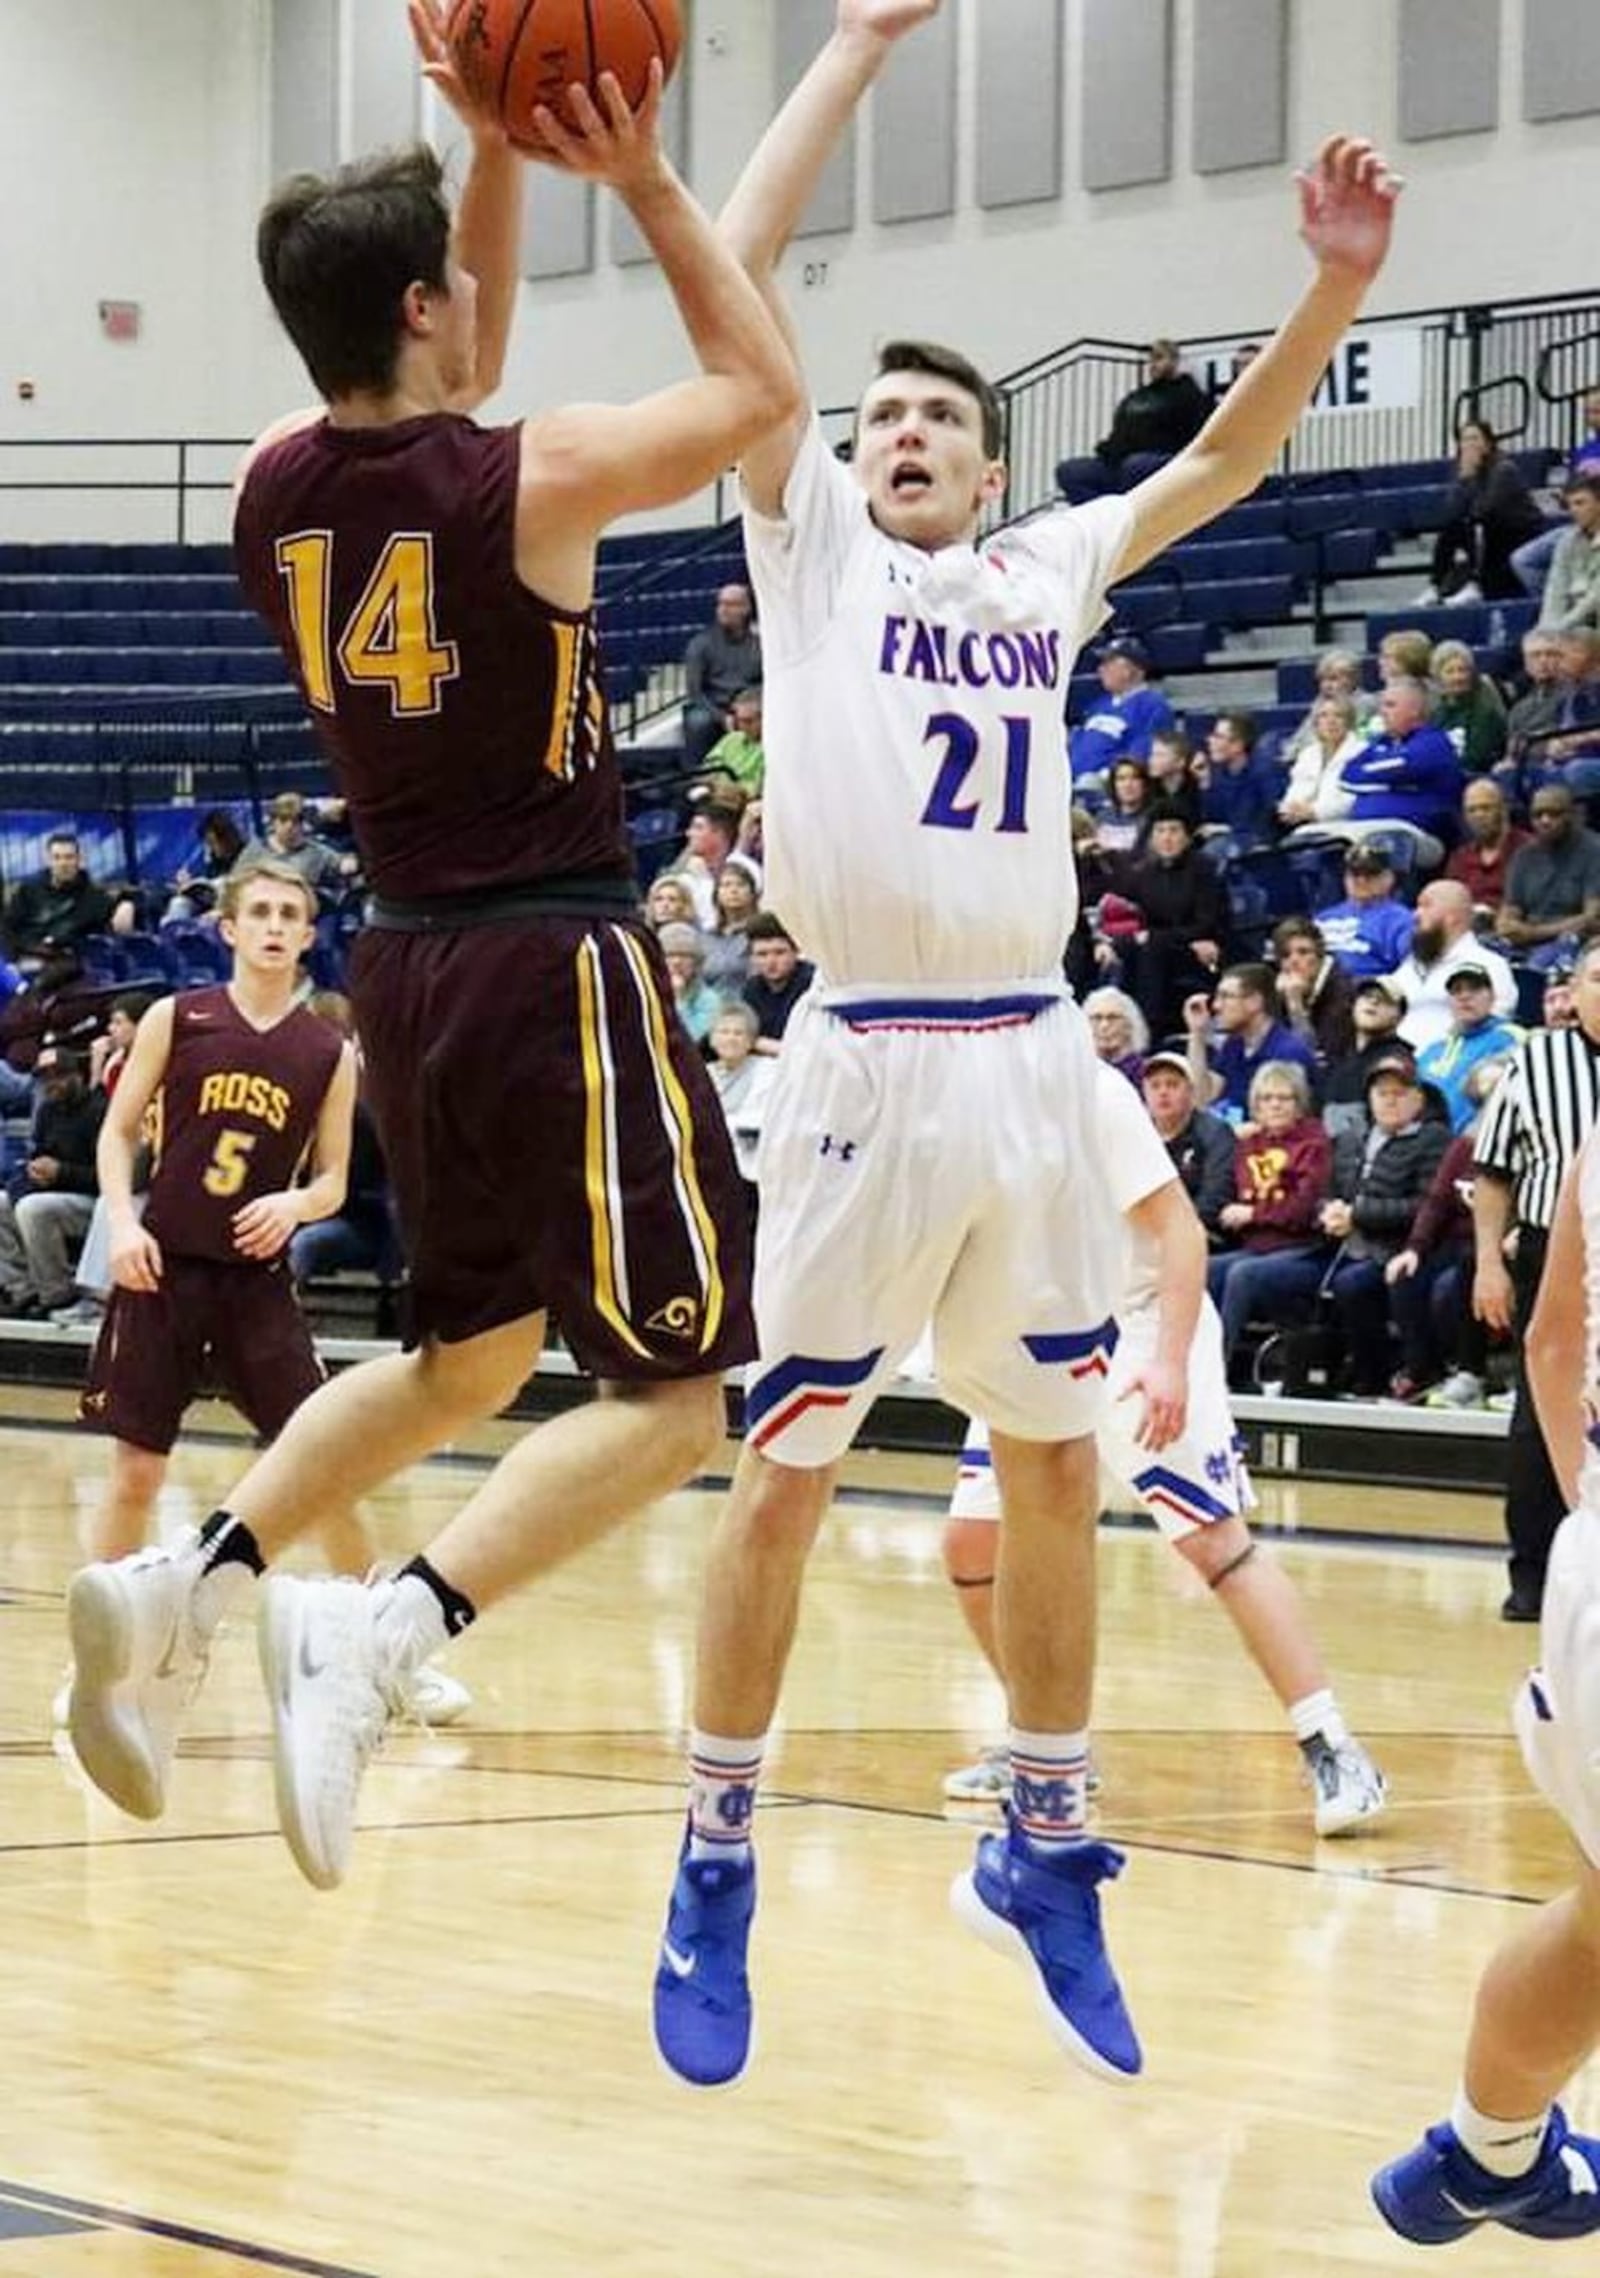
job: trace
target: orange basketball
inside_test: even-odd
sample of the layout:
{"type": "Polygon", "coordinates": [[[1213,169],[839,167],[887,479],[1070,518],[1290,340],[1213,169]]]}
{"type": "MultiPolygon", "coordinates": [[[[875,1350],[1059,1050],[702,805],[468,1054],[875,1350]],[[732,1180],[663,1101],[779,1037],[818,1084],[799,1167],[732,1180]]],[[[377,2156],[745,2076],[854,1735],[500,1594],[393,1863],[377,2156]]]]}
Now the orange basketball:
{"type": "Polygon", "coordinates": [[[638,107],[646,92],[650,62],[659,55],[665,75],[671,76],[682,47],[682,22],[678,0],[457,0],[447,21],[447,42],[463,79],[476,98],[488,101],[514,141],[531,145],[537,140],[532,121],[534,109],[544,104],[570,125],[565,98],[568,87],[582,84],[597,102],[600,75],[614,73],[630,107],[638,107]]]}

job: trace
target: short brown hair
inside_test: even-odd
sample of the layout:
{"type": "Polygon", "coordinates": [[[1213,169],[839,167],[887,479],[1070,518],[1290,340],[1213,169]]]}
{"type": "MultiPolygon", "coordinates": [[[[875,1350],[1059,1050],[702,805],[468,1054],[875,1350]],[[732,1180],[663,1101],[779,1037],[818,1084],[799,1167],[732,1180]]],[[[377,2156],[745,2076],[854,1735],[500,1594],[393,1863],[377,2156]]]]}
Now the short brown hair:
{"type": "Polygon", "coordinates": [[[896,340],[886,344],[879,350],[876,377],[881,378],[895,372],[915,372],[947,380],[977,400],[982,417],[983,448],[990,460],[1002,457],[1005,443],[1005,410],[998,391],[965,356],[952,349],[924,341],[896,340]]]}
{"type": "Polygon", "coordinates": [[[291,864],[274,857],[253,855],[239,863],[223,882],[219,899],[220,916],[236,919],[243,894],[253,880],[263,878],[273,883],[292,886],[302,894],[307,906],[307,922],[314,924],[320,911],[316,892],[302,872],[291,864]]]}
{"type": "Polygon", "coordinates": [[[328,177],[300,173],[279,187],[262,212],[257,231],[258,264],[270,299],[320,393],[330,401],[358,392],[387,393],[394,385],[403,331],[403,297],[414,282],[445,293],[451,222],[440,160],[426,145],[378,153],[340,168],[328,177]]]}

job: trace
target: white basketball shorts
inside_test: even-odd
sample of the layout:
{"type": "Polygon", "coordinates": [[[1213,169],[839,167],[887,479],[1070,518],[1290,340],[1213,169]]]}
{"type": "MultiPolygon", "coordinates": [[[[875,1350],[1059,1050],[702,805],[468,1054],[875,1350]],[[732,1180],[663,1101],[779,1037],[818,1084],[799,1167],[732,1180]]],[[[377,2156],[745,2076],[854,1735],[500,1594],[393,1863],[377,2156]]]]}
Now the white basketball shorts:
{"type": "Polygon", "coordinates": [[[790,1018],[763,1134],[755,1291],[760,1358],[747,1375],[746,1428],[752,1444],[772,1461],[808,1469],[843,1455],[876,1396],[931,1320],[938,1385],[952,1405],[981,1413],[1015,1437],[1049,1442],[1090,1434],[1099,1423],[1115,1330],[1111,1313],[1120,1252],[1090,1141],[1096,1065],[1084,1017],[1057,981],[981,990],[811,991],[790,1018]]]}
{"type": "Polygon", "coordinates": [[[1538,1786],[1565,1821],[1591,1864],[1600,1870],[1600,1515],[1581,1509],[1569,1515],[1557,1532],[1548,1567],[1542,1611],[1541,1664],[1526,1680],[1515,1703],[1514,1718],[1526,1763],[1538,1786]]]}

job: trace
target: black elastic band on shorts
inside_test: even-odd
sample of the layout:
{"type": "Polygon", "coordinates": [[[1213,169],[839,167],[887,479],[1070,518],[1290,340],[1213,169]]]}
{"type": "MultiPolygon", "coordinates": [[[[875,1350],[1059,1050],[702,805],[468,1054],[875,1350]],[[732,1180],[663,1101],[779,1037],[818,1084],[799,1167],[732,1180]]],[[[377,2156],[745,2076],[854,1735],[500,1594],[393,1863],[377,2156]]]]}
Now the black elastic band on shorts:
{"type": "Polygon", "coordinates": [[[364,910],[366,923],[377,930],[413,933],[455,932],[550,917],[603,920],[623,915],[638,918],[639,900],[636,882],[624,876],[557,876],[473,893],[401,901],[374,894],[364,910]]]}
{"type": "Polygon", "coordinates": [[[1209,1586],[1213,1591],[1238,1571],[1256,1555],[1257,1545],[1253,1540],[1214,1576],[1208,1578],[1209,1586]]]}

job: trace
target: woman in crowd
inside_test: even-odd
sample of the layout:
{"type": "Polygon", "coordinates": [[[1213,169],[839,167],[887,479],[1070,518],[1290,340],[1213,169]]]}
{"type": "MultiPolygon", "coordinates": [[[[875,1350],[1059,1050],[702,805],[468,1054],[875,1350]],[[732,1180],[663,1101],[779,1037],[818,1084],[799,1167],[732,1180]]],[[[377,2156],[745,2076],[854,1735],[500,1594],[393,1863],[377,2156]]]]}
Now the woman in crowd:
{"type": "Polygon", "coordinates": [[[1110,773],[1109,783],[1110,805],[1096,820],[1096,835],[1103,850],[1115,853],[1136,853],[1143,844],[1151,802],[1149,778],[1144,766],[1133,758],[1116,761],[1110,773]]]}
{"type": "Polygon", "coordinates": [[[1213,987],[1229,923],[1226,891],[1218,875],[1198,849],[1182,812],[1164,803],[1152,808],[1145,849],[1141,856],[1103,855],[1102,872],[1112,892],[1137,911],[1137,930],[1116,944],[1126,988],[1139,1005],[1152,1035],[1163,1037],[1181,1026],[1182,1005],[1189,993],[1213,987]]]}
{"type": "Polygon", "coordinates": [[[1230,1374],[1237,1378],[1240,1341],[1252,1317],[1275,1318],[1283,1295],[1301,1292],[1307,1263],[1315,1289],[1318,1263],[1327,1255],[1319,1224],[1332,1174],[1332,1145],[1320,1119],[1313,1114],[1305,1071],[1294,1062],[1266,1060],[1256,1072],[1249,1090],[1250,1123],[1241,1130],[1236,1159],[1237,1200],[1222,1209],[1220,1225],[1239,1247],[1213,1255],[1208,1271],[1208,1290],[1221,1315],[1230,1374]]]}
{"type": "Polygon", "coordinates": [[[671,922],[658,928],[658,939],[672,986],[676,1011],[686,1031],[697,1044],[704,1044],[722,1000],[716,991],[705,984],[702,974],[704,959],[703,937],[693,925],[671,922]]]}
{"type": "Polygon", "coordinates": [[[1466,775],[1489,773],[1505,755],[1508,732],[1506,707],[1495,683],[1478,668],[1472,649],[1465,643],[1454,639],[1440,642],[1432,652],[1430,674],[1439,692],[1432,723],[1451,735],[1466,775]]]}
{"type": "Polygon", "coordinates": [[[1290,918],[1279,923],[1272,938],[1278,1013],[1285,1023],[1312,1045],[1323,1068],[1343,1059],[1354,1048],[1353,991],[1349,977],[1328,950],[1320,928],[1310,919],[1290,918]]]}
{"type": "Polygon", "coordinates": [[[750,971],[748,925],[761,907],[755,868],[747,859],[731,854],[718,875],[713,892],[716,922],[704,945],[703,982],[722,998],[740,996],[750,971]]]}
{"type": "Polygon", "coordinates": [[[1375,715],[1375,701],[1362,687],[1362,661],[1355,651],[1344,648],[1329,648],[1318,657],[1316,669],[1316,692],[1306,714],[1285,744],[1281,757],[1292,767],[1305,749],[1317,740],[1317,714],[1320,703],[1329,697],[1349,701],[1355,725],[1363,725],[1375,715]]]}
{"type": "Polygon", "coordinates": [[[1301,743],[1292,765],[1286,794],[1278,809],[1280,821],[1289,829],[1304,829],[1310,834],[1345,821],[1353,805],[1353,795],[1343,788],[1342,775],[1346,763],[1360,752],[1367,739],[1361,730],[1354,700],[1348,693],[1328,693],[1318,697],[1310,713],[1311,735],[1301,743]]]}
{"type": "Polygon", "coordinates": [[[162,915],[162,923],[188,921],[211,911],[221,886],[244,850],[245,839],[233,815],[226,809],[212,809],[201,816],[195,848],[174,876],[171,896],[162,915]]]}
{"type": "Polygon", "coordinates": [[[1414,629],[1403,629],[1387,634],[1380,643],[1378,651],[1378,667],[1381,684],[1386,687],[1398,680],[1413,679],[1426,682],[1430,671],[1433,645],[1427,633],[1414,629]]]}
{"type": "Polygon", "coordinates": [[[1444,523],[1435,542],[1430,583],[1418,600],[1425,606],[1444,600],[1459,603],[1523,597],[1525,591],[1510,562],[1517,548],[1543,533],[1544,519],[1517,464],[1501,452],[1494,430],[1482,421],[1465,422],[1458,439],[1457,478],[1449,493],[1444,523]]]}
{"type": "Polygon", "coordinates": [[[1121,1072],[1136,1089],[1140,1085],[1145,1057],[1150,1048],[1150,1031],[1138,1004],[1120,989],[1107,986],[1090,991],[1083,1006],[1099,1059],[1121,1072]]]}
{"type": "Polygon", "coordinates": [[[686,883],[675,872],[661,872],[652,882],[645,896],[644,911],[646,921],[658,936],[666,925],[695,925],[693,898],[686,883]]]}

